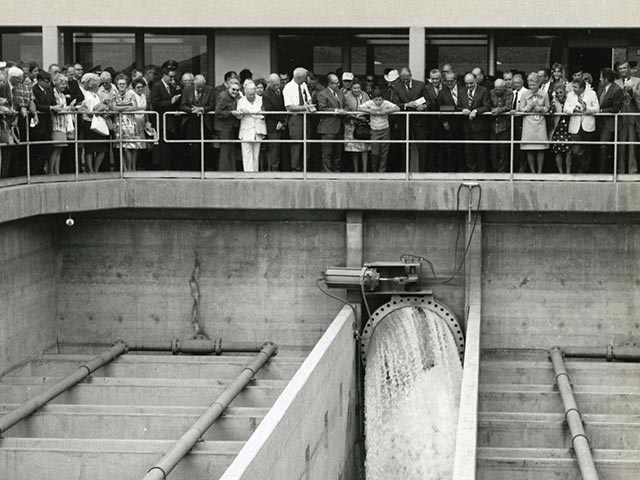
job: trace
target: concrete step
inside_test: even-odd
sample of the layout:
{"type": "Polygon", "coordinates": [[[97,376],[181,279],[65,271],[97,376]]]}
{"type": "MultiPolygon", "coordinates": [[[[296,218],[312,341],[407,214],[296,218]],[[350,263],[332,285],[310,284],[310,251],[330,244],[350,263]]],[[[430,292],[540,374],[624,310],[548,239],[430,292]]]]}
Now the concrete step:
{"type": "MultiPolygon", "coordinates": [[[[486,384],[480,386],[479,401],[479,412],[521,412],[544,413],[564,413],[563,407],[560,395],[553,385],[510,385],[486,384]]],[[[636,415],[640,414],[640,389],[636,387],[621,387],[613,389],[611,387],[583,386],[575,386],[574,393],[577,404],[583,414],[636,415]]]]}
{"type": "MultiPolygon", "coordinates": [[[[572,452],[568,449],[538,448],[479,448],[477,462],[478,480],[582,480],[577,464],[572,452]]],[[[609,450],[595,449],[593,453],[596,468],[602,479],[613,480],[637,480],[640,476],[640,450],[609,450]]]]}
{"type": "MultiPolygon", "coordinates": [[[[577,361],[567,360],[565,364],[573,385],[578,386],[584,385],[629,386],[640,387],[640,364],[632,363],[608,363],[604,361],[577,361]]],[[[555,375],[551,361],[482,361],[480,371],[480,382],[484,384],[555,384],[555,375]]]]}
{"type": "MultiPolygon", "coordinates": [[[[165,407],[90,405],[48,405],[4,433],[4,437],[116,439],[178,439],[199,417],[207,407],[165,407]]],[[[204,440],[231,441],[246,441],[268,412],[267,408],[229,408],[225,413],[203,436],[204,440]]],[[[7,413],[18,405],[0,405],[0,415],[7,413]]]]}
{"type": "MultiPolygon", "coordinates": [[[[90,377],[59,396],[50,403],[59,404],[146,405],[206,406],[213,402],[224,390],[230,381],[218,380],[191,380],[155,378],[128,378],[90,377]]],[[[239,393],[232,403],[232,407],[271,407],[286,385],[285,381],[267,380],[259,380],[252,383],[239,393]]],[[[46,382],[51,382],[57,379],[28,377],[5,377],[0,385],[0,403],[22,403],[48,388],[46,382]]]]}
{"type": "MultiPolygon", "coordinates": [[[[234,379],[248,362],[248,357],[221,357],[154,355],[124,355],[96,371],[94,375],[112,377],[139,377],[219,379],[234,379]]],[[[3,377],[18,376],[65,376],[71,373],[81,365],[92,358],[91,356],[70,354],[58,355],[47,354],[39,357],[26,364],[15,369],[8,373],[3,377]]],[[[256,373],[256,379],[275,380],[290,380],[301,364],[302,361],[284,360],[276,356],[256,373]]]]}
{"type": "MultiPolygon", "coordinates": [[[[49,480],[140,480],[173,444],[173,441],[147,440],[67,439],[63,441],[56,439],[5,438],[0,440],[0,477],[4,480],[24,480],[28,479],[49,480]]],[[[243,445],[243,442],[206,442],[199,442],[170,475],[171,480],[191,480],[199,478],[219,478],[233,460],[243,445]]]]}
{"type": "MultiPolygon", "coordinates": [[[[562,414],[502,413],[480,413],[479,420],[478,445],[482,447],[525,448],[571,448],[571,436],[562,414]]],[[[583,418],[587,435],[593,448],[601,448],[623,450],[640,450],[640,415],[584,415],[583,418]]]]}

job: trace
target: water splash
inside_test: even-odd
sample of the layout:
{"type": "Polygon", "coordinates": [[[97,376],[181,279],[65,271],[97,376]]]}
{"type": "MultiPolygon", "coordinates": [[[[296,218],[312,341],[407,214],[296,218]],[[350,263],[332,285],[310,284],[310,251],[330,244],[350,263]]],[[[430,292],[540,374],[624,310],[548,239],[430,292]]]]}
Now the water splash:
{"type": "Polygon", "coordinates": [[[443,319],[436,314],[421,307],[406,307],[392,312],[378,325],[369,347],[365,377],[366,480],[388,480],[396,477],[405,480],[447,480],[452,478],[462,370],[454,338],[443,319]]]}

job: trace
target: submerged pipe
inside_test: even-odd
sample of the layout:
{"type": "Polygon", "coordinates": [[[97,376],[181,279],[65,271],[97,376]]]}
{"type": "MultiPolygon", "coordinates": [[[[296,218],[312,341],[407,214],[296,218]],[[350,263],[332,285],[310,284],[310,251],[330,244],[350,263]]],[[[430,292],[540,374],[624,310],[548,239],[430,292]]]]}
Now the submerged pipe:
{"type": "Polygon", "coordinates": [[[244,367],[238,376],[208,408],[202,415],[162,458],[157,464],[150,468],[143,480],[165,480],[170,473],[188,453],[205,433],[221,415],[238,394],[242,391],[251,380],[259,369],[273,356],[277,354],[277,348],[274,343],[269,342],[264,344],[251,363],[244,367]]]}
{"type": "Polygon", "coordinates": [[[562,352],[559,347],[553,347],[550,352],[550,358],[553,364],[556,376],[556,382],[561,395],[565,411],[565,418],[570,430],[572,438],[572,444],[581,474],[583,480],[598,480],[598,476],[593,459],[582,421],[581,415],[578,409],[572,389],[569,377],[566,370],[562,352]]]}
{"type": "Polygon", "coordinates": [[[640,346],[632,345],[615,346],[610,344],[603,347],[567,347],[563,348],[563,353],[565,357],[572,358],[601,358],[610,361],[615,360],[633,362],[640,362],[640,346]]]}
{"type": "Polygon", "coordinates": [[[228,343],[223,346],[222,339],[215,340],[201,339],[183,339],[175,338],[171,342],[167,341],[133,342],[129,344],[129,351],[170,351],[175,355],[181,354],[202,355],[207,355],[211,354],[220,355],[224,353],[259,353],[263,348],[265,344],[239,343],[228,343]]]}
{"type": "Polygon", "coordinates": [[[55,398],[87,377],[96,370],[128,351],[128,345],[121,341],[117,341],[110,349],[95,357],[87,363],[82,365],[73,373],[69,375],[33,398],[27,401],[1,418],[0,419],[0,435],[42,407],[55,398]]]}

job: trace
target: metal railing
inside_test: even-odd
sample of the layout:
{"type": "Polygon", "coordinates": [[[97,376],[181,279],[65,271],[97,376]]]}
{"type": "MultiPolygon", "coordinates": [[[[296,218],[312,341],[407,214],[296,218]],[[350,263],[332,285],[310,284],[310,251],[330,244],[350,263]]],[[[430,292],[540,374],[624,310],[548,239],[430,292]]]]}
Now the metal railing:
{"type": "MultiPolygon", "coordinates": [[[[560,116],[587,115],[582,114],[552,113],[548,114],[513,112],[500,115],[509,117],[509,140],[447,138],[429,138],[418,140],[412,137],[412,120],[420,116],[436,117],[440,122],[448,117],[463,120],[464,114],[460,112],[439,111],[435,112],[397,112],[390,115],[390,120],[398,126],[396,133],[400,133],[405,137],[380,140],[370,140],[340,138],[324,140],[310,130],[311,118],[327,115],[343,118],[366,117],[364,112],[283,112],[260,112],[261,115],[302,116],[302,138],[274,139],[267,137],[255,140],[246,140],[237,138],[221,139],[205,128],[205,116],[216,116],[215,112],[201,115],[178,112],[165,112],[153,138],[147,138],[143,135],[135,139],[116,138],[113,133],[101,140],[90,140],[78,137],[78,122],[83,112],[73,112],[76,127],[74,138],[66,141],[74,150],[74,169],[71,180],[68,176],[34,175],[32,171],[31,151],[34,146],[61,144],[61,141],[47,140],[32,141],[29,137],[29,124],[25,127],[26,138],[12,146],[0,143],[0,171],[2,171],[3,156],[11,149],[23,147],[26,151],[26,178],[22,177],[0,180],[0,186],[39,182],[90,179],[97,176],[82,172],[81,149],[84,144],[95,143],[106,143],[119,151],[119,178],[155,177],[226,178],[250,178],[257,175],[261,178],[299,178],[305,180],[311,178],[354,179],[349,173],[310,171],[310,148],[314,145],[325,143],[340,144],[350,143],[400,145],[404,150],[403,154],[404,170],[399,172],[365,172],[356,174],[360,178],[400,179],[409,180],[473,178],[479,180],[559,180],[606,181],[611,182],[640,180],[638,175],[626,175],[619,171],[620,146],[634,146],[640,155],[640,142],[620,140],[621,118],[631,116],[640,117],[639,113],[601,113],[588,115],[596,118],[614,117],[614,138],[609,141],[545,141],[535,140],[529,141],[516,138],[516,119],[525,115],[560,116]],[[560,144],[594,146],[608,146],[611,150],[612,170],[602,174],[581,174],[529,173],[518,171],[516,150],[520,145],[541,143],[549,145],[560,144]],[[283,145],[301,144],[301,170],[286,172],[226,172],[206,171],[206,147],[244,143],[277,144],[283,145]],[[412,147],[426,143],[427,149],[447,145],[457,145],[462,147],[468,144],[479,145],[509,145],[509,170],[502,172],[422,172],[412,166],[412,147]],[[125,172],[123,158],[123,145],[129,142],[153,143],[155,148],[161,148],[156,144],[176,145],[199,144],[199,173],[174,170],[125,172]],[[199,138],[187,138],[180,134],[168,135],[167,126],[169,117],[178,118],[187,114],[199,119],[199,138]]],[[[154,118],[157,127],[161,116],[156,111],[104,111],[99,114],[115,117],[114,125],[121,125],[123,116],[145,114],[154,118]]],[[[486,112],[485,116],[495,118],[493,114],[486,112]]],[[[29,122],[29,117],[20,120],[29,122]]]]}

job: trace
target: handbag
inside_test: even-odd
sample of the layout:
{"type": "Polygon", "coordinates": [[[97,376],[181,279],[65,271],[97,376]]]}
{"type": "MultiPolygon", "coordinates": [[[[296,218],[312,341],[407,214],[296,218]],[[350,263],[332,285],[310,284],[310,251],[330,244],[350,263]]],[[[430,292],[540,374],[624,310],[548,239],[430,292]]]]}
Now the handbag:
{"type": "Polygon", "coordinates": [[[103,136],[109,136],[109,129],[107,125],[105,118],[97,115],[93,115],[91,122],[90,130],[94,132],[103,136]]]}
{"type": "Polygon", "coordinates": [[[354,139],[359,140],[371,140],[371,129],[369,123],[365,121],[359,121],[356,125],[354,129],[354,133],[353,135],[354,139]]]}

